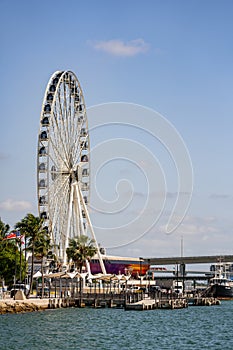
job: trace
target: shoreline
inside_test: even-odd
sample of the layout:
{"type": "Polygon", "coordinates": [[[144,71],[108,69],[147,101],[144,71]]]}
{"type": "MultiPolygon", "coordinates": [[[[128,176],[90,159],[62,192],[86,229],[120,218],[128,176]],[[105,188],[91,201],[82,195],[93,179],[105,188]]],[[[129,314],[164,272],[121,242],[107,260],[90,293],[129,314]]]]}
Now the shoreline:
{"type": "Polygon", "coordinates": [[[16,300],[9,298],[10,299],[6,298],[7,299],[1,299],[0,302],[0,315],[9,314],[26,313],[24,312],[42,311],[48,309],[49,309],[49,299],[32,299],[34,298],[23,300],[16,300]]]}
{"type": "Polygon", "coordinates": [[[49,309],[65,308],[70,307],[77,307],[81,308],[85,307],[104,308],[108,307],[113,308],[123,308],[126,310],[141,310],[164,309],[177,309],[186,308],[189,306],[204,306],[221,305],[220,299],[212,298],[195,298],[187,299],[189,298],[163,299],[146,298],[140,299],[135,297],[133,301],[132,297],[128,301],[121,299],[116,299],[112,298],[108,299],[106,297],[97,299],[95,295],[94,299],[89,297],[87,298],[78,299],[66,297],[67,298],[46,298],[42,299],[36,298],[16,300],[8,298],[0,300],[0,315],[9,314],[28,313],[26,312],[43,311],[49,309]]]}

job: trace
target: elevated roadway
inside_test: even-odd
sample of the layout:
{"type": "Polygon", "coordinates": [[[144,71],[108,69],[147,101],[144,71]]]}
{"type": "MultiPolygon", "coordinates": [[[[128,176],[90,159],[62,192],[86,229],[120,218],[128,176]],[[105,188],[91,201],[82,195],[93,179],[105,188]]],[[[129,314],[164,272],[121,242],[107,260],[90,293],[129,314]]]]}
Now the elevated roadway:
{"type": "Polygon", "coordinates": [[[214,256],[201,256],[177,257],[173,257],[153,258],[155,257],[147,258],[145,257],[140,259],[147,262],[151,265],[166,265],[183,264],[181,263],[188,264],[193,264],[214,263],[219,263],[219,262],[223,263],[228,262],[232,262],[233,264],[233,255],[218,255],[214,256]]]}

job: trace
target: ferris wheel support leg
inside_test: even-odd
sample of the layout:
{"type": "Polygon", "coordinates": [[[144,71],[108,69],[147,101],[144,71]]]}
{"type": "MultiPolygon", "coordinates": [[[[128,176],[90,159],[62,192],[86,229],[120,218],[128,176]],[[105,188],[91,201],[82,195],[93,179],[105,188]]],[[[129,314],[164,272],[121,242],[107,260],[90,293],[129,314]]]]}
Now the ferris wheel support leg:
{"type": "Polygon", "coordinates": [[[73,186],[71,186],[71,190],[70,197],[69,206],[67,226],[66,234],[65,239],[65,240],[63,248],[65,250],[61,253],[63,253],[63,262],[65,266],[67,263],[66,247],[67,248],[69,244],[69,239],[70,225],[72,212],[73,200],[74,190],[73,186]]]}
{"type": "Polygon", "coordinates": [[[101,268],[103,274],[106,275],[106,271],[105,266],[103,262],[103,261],[99,248],[94,232],[93,228],[88,211],[86,207],[86,205],[82,196],[81,191],[79,187],[80,186],[77,186],[78,188],[80,198],[84,209],[87,221],[92,235],[92,237],[95,243],[97,249],[97,253],[99,260],[101,268]]]}
{"type": "MultiPolygon", "coordinates": [[[[77,214],[77,219],[80,219],[81,224],[80,227],[81,225],[80,231],[81,229],[81,234],[84,235],[85,235],[83,222],[83,218],[81,209],[80,200],[80,195],[78,190],[78,186],[77,182],[73,185],[74,187],[76,196],[74,196],[74,203],[77,214]]],[[[80,232],[78,232],[78,235],[80,235],[80,232]]]]}
{"type": "Polygon", "coordinates": [[[90,277],[91,275],[91,273],[90,264],[88,260],[86,260],[86,265],[87,271],[89,275],[90,277]]]}
{"type": "MultiPolygon", "coordinates": [[[[75,217],[80,218],[81,226],[81,234],[84,235],[85,235],[84,229],[83,220],[82,212],[80,202],[80,196],[78,188],[78,184],[77,181],[74,185],[74,197],[73,202],[74,200],[74,205],[77,215],[77,216],[75,217]]],[[[88,260],[86,260],[86,264],[87,272],[88,272],[90,276],[91,274],[90,264],[88,260]]]]}

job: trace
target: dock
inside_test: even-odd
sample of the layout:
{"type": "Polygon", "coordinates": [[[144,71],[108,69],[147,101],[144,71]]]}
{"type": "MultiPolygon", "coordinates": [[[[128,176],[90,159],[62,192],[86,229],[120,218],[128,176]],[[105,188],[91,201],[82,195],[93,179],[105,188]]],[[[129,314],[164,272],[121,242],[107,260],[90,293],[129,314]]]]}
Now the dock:
{"type": "Polygon", "coordinates": [[[139,311],[157,309],[179,309],[186,308],[189,306],[205,306],[220,305],[221,303],[218,299],[214,298],[205,298],[201,297],[191,298],[187,298],[183,298],[169,299],[165,298],[157,299],[148,299],[150,298],[140,300],[140,301],[133,303],[126,303],[125,308],[125,310],[137,310],[139,311]]]}
{"type": "Polygon", "coordinates": [[[182,309],[191,306],[206,306],[219,305],[221,304],[218,299],[211,297],[177,297],[166,295],[155,295],[155,296],[143,293],[82,293],[74,296],[42,298],[32,298],[19,300],[7,299],[0,301],[0,314],[37,311],[49,309],[65,308],[72,307],[83,308],[87,307],[92,308],[120,308],[127,311],[132,310],[139,311],[161,309],[182,309]]]}
{"type": "Polygon", "coordinates": [[[150,299],[144,299],[140,301],[135,303],[127,303],[125,306],[125,310],[132,310],[141,311],[145,310],[162,309],[179,309],[188,307],[188,304],[186,299],[169,299],[171,300],[163,299],[165,300],[160,299],[156,300],[150,299]]]}
{"type": "Polygon", "coordinates": [[[205,298],[201,297],[191,298],[184,297],[176,298],[163,298],[153,299],[149,297],[145,297],[142,295],[136,293],[127,296],[118,294],[106,295],[83,295],[82,298],[65,298],[49,299],[49,308],[72,307],[78,307],[82,308],[86,307],[99,308],[122,308],[126,310],[126,311],[130,310],[141,311],[145,310],[164,309],[181,309],[186,308],[190,306],[205,306],[220,305],[221,303],[218,299],[214,298],[205,298]]]}

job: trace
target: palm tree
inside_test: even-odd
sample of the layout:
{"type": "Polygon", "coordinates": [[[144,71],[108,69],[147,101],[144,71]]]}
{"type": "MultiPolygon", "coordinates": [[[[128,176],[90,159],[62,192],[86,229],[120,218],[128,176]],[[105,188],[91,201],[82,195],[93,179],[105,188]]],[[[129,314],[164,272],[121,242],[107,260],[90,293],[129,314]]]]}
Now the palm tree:
{"type": "Polygon", "coordinates": [[[69,246],[66,250],[67,256],[69,261],[72,260],[79,270],[80,274],[82,271],[82,267],[85,265],[86,261],[90,261],[93,256],[97,253],[97,248],[94,246],[95,242],[94,240],[85,235],[80,235],[80,236],[70,239],[69,240],[69,246]]]}
{"type": "Polygon", "coordinates": [[[41,264],[42,282],[42,292],[41,296],[43,299],[44,295],[44,257],[47,257],[49,252],[51,248],[51,241],[49,236],[46,232],[46,234],[40,234],[35,242],[34,251],[35,256],[40,259],[41,259],[41,264]]]}
{"type": "Polygon", "coordinates": [[[26,239],[28,239],[28,247],[27,249],[31,251],[32,253],[31,273],[30,284],[30,293],[32,293],[33,280],[34,270],[34,262],[35,248],[36,242],[41,235],[45,234],[46,236],[47,232],[43,226],[43,221],[45,220],[39,217],[35,217],[33,214],[29,213],[19,222],[15,224],[15,229],[19,230],[21,234],[21,235],[25,235],[25,248],[26,250],[26,239]]]}
{"type": "MultiPolygon", "coordinates": [[[[85,235],[80,235],[80,236],[70,239],[69,240],[69,246],[66,250],[68,261],[72,260],[79,270],[80,274],[82,272],[82,268],[86,263],[86,262],[91,260],[91,259],[97,252],[97,248],[94,246],[95,242],[93,239],[91,239],[85,235]]],[[[82,283],[81,278],[79,280],[80,304],[81,306],[82,300],[82,283]]]]}

